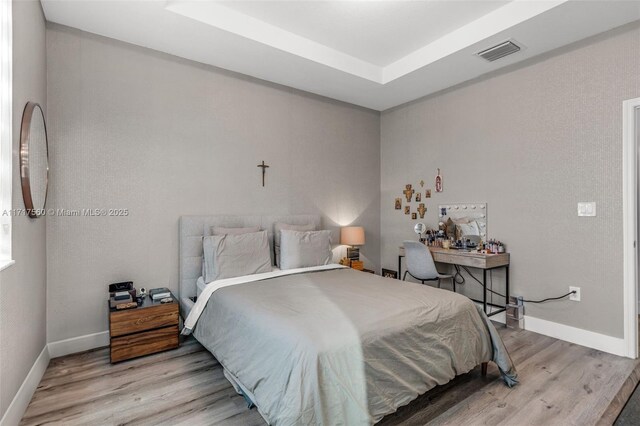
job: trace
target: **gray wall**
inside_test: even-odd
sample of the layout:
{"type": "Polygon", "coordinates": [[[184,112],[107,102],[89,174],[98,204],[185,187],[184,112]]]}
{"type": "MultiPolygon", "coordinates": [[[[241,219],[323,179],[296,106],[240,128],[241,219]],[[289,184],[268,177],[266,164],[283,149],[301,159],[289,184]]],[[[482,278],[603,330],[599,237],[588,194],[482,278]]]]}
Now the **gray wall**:
{"type": "MultiPolygon", "coordinates": [[[[563,49],[520,66],[463,86],[383,113],[381,119],[381,143],[382,173],[381,196],[382,266],[397,269],[397,248],[403,239],[415,239],[412,229],[415,222],[393,208],[394,198],[400,196],[405,184],[425,180],[432,189],[437,167],[442,168],[444,192],[428,200],[425,223],[434,228],[437,224],[437,204],[457,202],[488,202],[488,235],[506,242],[512,257],[512,291],[531,299],[565,294],[571,284],[582,287],[582,302],[560,302],[526,306],[528,315],[617,337],[623,336],[622,297],[623,280],[622,261],[622,100],[640,96],[640,30],[634,24],[563,49]],[[578,218],[577,201],[597,201],[597,217],[578,218]]],[[[479,286],[467,278],[467,293],[475,295],[479,286]]],[[[495,287],[502,287],[502,275],[494,274],[495,287]]]]}
{"type": "MultiPolygon", "coordinates": [[[[3,416],[16,393],[46,343],[46,266],[45,239],[46,218],[33,220],[23,216],[13,217],[13,258],[16,263],[0,273],[0,418],[3,416]]],[[[13,1],[13,8],[13,167],[13,208],[25,209],[20,186],[18,149],[22,111],[27,101],[35,101],[46,107],[46,50],[44,17],[39,2],[13,1]]]]}
{"type": "Polygon", "coordinates": [[[50,208],[128,208],[129,217],[49,217],[47,226],[48,258],[48,337],[50,342],[107,330],[106,285],[113,281],[132,280],[137,286],[178,288],[178,218],[188,214],[271,214],[322,213],[326,227],[355,223],[366,227],[367,244],[361,251],[373,268],[379,266],[380,192],[380,122],[378,113],[266,83],[124,43],[59,26],[50,26],[47,33],[49,130],[52,138],[50,208]],[[265,160],[269,165],[265,188],[261,188],[259,162],[265,160]]]}

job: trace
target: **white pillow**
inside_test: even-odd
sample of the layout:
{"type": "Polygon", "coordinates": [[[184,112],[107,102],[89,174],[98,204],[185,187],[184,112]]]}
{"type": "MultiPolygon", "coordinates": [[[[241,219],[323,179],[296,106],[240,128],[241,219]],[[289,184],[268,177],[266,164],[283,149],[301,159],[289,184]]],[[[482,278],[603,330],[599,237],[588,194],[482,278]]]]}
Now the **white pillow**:
{"type": "Polygon", "coordinates": [[[281,230],[307,231],[312,231],[316,230],[315,224],[295,225],[278,222],[274,223],[274,242],[275,264],[280,267],[280,251],[281,230]]]}
{"type": "MultiPolygon", "coordinates": [[[[212,226],[210,229],[211,235],[225,235],[230,234],[235,235],[248,233],[259,232],[260,230],[259,226],[252,227],[243,227],[229,228],[216,226],[212,226]]],[[[206,278],[206,264],[204,254],[202,257],[202,275],[203,279],[206,278]]]]}
{"type": "Polygon", "coordinates": [[[279,266],[282,270],[306,267],[325,265],[329,264],[333,257],[331,249],[331,231],[327,230],[317,231],[303,231],[281,230],[280,247],[280,262],[279,266]]]}
{"type": "Polygon", "coordinates": [[[205,283],[221,279],[263,273],[271,271],[271,260],[267,230],[253,233],[220,235],[208,236],[203,239],[203,247],[205,259],[205,283]]]}

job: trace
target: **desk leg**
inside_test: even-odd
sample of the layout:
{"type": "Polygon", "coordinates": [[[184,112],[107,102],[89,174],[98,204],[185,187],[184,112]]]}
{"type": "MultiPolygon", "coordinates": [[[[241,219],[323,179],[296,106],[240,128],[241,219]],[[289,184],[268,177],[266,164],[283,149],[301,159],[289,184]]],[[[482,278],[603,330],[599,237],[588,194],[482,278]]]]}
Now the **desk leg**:
{"type": "Polygon", "coordinates": [[[402,256],[398,256],[398,272],[397,279],[400,280],[401,278],[401,262],[402,256]]]}
{"type": "Polygon", "coordinates": [[[483,288],[483,308],[486,315],[487,313],[487,294],[486,275],[486,269],[483,269],[483,282],[482,280],[483,288]]]}
{"type": "Polygon", "coordinates": [[[508,265],[504,268],[506,268],[506,272],[505,285],[506,289],[505,296],[506,296],[505,305],[509,304],[510,303],[509,298],[509,265],[508,265]]]}

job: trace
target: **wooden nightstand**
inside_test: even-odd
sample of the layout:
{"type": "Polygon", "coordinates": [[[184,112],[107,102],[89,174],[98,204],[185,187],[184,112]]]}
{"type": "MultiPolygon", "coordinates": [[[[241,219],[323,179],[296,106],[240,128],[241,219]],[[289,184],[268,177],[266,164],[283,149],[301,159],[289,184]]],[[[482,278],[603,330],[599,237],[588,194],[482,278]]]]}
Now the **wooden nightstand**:
{"type": "Polygon", "coordinates": [[[144,303],[136,308],[118,311],[110,308],[109,317],[110,345],[110,356],[111,364],[137,357],[176,348],[179,346],[179,305],[172,293],[173,302],[164,304],[154,301],[148,296],[144,298],[144,303]]]}

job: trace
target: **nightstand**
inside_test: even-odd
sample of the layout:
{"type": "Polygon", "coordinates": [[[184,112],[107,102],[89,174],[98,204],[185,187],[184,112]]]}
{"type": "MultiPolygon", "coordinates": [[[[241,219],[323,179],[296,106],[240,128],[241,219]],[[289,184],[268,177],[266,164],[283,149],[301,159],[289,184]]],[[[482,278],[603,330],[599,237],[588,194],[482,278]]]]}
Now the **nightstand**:
{"type": "Polygon", "coordinates": [[[173,302],[164,304],[159,301],[153,301],[149,296],[145,297],[143,304],[135,308],[118,311],[114,309],[109,309],[110,353],[111,364],[141,356],[177,348],[179,344],[179,304],[172,293],[173,302]]]}

